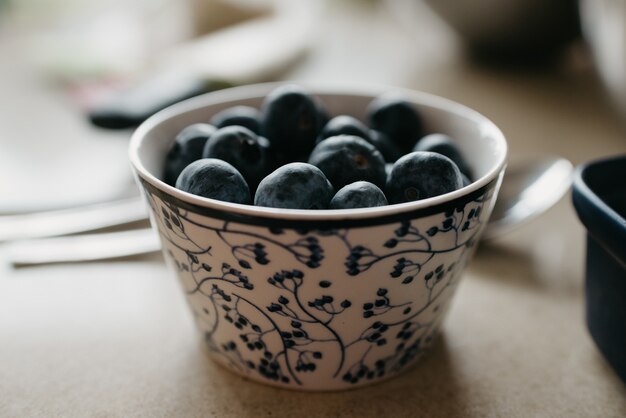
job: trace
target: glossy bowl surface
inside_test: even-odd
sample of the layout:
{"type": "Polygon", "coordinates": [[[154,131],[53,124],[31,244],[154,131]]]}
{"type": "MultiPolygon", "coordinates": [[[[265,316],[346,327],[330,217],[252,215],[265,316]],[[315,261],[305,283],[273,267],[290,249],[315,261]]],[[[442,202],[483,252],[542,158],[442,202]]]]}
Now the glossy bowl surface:
{"type": "MultiPolygon", "coordinates": [[[[446,133],[460,139],[461,147],[478,178],[473,184],[452,193],[421,201],[377,208],[324,211],[273,209],[227,203],[194,196],[171,187],[159,180],[165,155],[178,131],[192,123],[209,120],[214,113],[234,105],[260,106],[264,96],[277,84],[239,87],[202,96],[168,108],[145,122],[135,133],[130,144],[130,160],[150,208],[152,225],[160,233],[165,257],[181,283],[199,329],[214,359],[234,371],[256,381],[295,389],[312,390],[338,390],[374,382],[396,375],[415,361],[426,350],[440,326],[460,278],[492,210],[505,167],[507,145],[502,134],[492,122],[464,106],[433,96],[405,90],[394,91],[413,103],[425,120],[428,131],[446,133]]],[[[304,86],[325,103],[330,115],[347,114],[363,119],[367,105],[375,97],[391,90],[383,87],[344,88],[304,86]]]]}
{"type": "Polygon", "coordinates": [[[575,176],[573,190],[573,202],[579,217],[587,230],[587,248],[585,293],[587,326],[599,349],[621,378],[626,382],[626,189],[626,155],[597,161],[578,167],[575,176]]]}

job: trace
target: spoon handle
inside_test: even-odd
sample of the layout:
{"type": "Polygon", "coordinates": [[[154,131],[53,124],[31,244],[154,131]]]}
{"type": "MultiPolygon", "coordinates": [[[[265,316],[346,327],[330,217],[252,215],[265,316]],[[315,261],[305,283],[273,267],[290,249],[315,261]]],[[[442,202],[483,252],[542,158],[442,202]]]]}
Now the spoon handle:
{"type": "Polygon", "coordinates": [[[142,229],[65,237],[60,237],[19,241],[7,244],[4,248],[5,258],[9,263],[16,267],[72,262],[79,262],[114,259],[152,253],[160,251],[161,245],[156,232],[149,228],[142,229]]]}
{"type": "Polygon", "coordinates": [[[60,210],[16,215],[0,216],[0,242],[25,239],[44,238],[90,231],[123,225],[148,219],[147,207],[140,197],[133,198],[92,205],[60,210]]]}

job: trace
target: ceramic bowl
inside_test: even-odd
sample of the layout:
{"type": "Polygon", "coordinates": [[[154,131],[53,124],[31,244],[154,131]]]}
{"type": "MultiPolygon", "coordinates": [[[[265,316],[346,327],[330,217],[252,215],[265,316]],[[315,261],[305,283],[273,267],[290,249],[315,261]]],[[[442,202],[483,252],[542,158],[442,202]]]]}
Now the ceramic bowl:
{"type": "Polygon", "coordinates": [[[626,155],[597,161],[578,167],[574,178],[573,195],[573,202],[579,216],[587,231],[586,283],[585,288],[586,310],[586,319],[590,334],[605,357],[622,379],[626,382],[626,212],[626,155]]]}
{"type": "MultiPolygon", "coordinates": [[[[159,179],[165,156],[176,134],[188,124],[205,121],[218,111],[238,104],[259,107],[265,95],[278,85],[274,84],[241,87],[208,94],[168,108],[146,121],[133,135],[129,154],[139,184],[150,207],[152,227],[159,231],[165,257],[179,280],[212,358],[231,370],[256,381],[289,388],[308,390],[339,390],[375,382],[397,375],[415,362],[430,345],[448,309],[460,279],[493,208],[505,166],[507,144],[500,130],[483,116],[463,106],[441,98],[410,91],[399,91],[422,114],[428,131],[446,133],[461,140],[460,146],[477,176],[475,183],[449,194],[406,204],[354,210],[284,210],[227,203],[195,196],[170,187],[159,179]]],[[[331,115],[350,114],[362,120],[370,100],[389,89],[381,88],[342,89],[304,86],[324,103],[331,115]]]]}

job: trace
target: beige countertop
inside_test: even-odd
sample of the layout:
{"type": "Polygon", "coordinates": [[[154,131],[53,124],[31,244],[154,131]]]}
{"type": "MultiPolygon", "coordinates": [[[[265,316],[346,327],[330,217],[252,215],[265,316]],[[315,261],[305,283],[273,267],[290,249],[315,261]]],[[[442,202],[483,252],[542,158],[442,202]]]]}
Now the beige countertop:
{"type": "MultiPolygon", "coordinates": [[[[214,364],[206,355],[178,285],[158,255],[115,261],[15,269],[0,263],[0,417],[300,417],[409,417],[424,416],[463,417],[626,417],[626,385],[619,380],[599,354],[585,327],[583,297],[584,261],[584,234],[567,197],[545,215],[491,244],[481,246],[461,285],[441,334],[431,353],[403,375],[378,385],[339,393],[303,393],[281,390],[246,381],[214,364]]],[[[349,4],[334,6],[320,25],[320,35],[309,55],[285,77],[293,79],[388,83],[427,91],[455,99],[484,113],[498,124],[507,136],[513,157],[530,152],[558,153],[576,164],[597,157],[626,152],[626,132],[608,106],[584,49],[575,50],[564,64],[547,70],[510,71],[487,69],[468,63],[447,36],[437,49],[427,41],[409,36],[381,6],[354,8],[349,4]]],[[[106,158],[124,158],[126,145],[118,133],[110,138],[101,132],[92,132],[72,109],[57,105],[55,92],[31,85],[26,90],[30,96],[17,98],[15,84],[10,95],[0,95],[0,108],[5,116],[0,132],[4,160],[14,159],[12,167],[31,167],[21,187],[31,187],[37,173],[19,144],[11,147],[8,132],[35,143],[33,126],[8,115],[13,100],[31,104],[52,125],[55,137],[83,135],[91,147],[107,149],[106,158]],[[59,117],[50,118],[44,113],[52,107],[59,117]]],[[[0,80],[0,91],[15,83],[25,83],[35,75],[22,73],[15,62],[0,69],[16,78],[0,80]]],[[[11,51],[16,45],[6,38],[0,45],[0,51],[11,51]]],[[[111,190],[128,180],[120,174],[111,190]]]]}

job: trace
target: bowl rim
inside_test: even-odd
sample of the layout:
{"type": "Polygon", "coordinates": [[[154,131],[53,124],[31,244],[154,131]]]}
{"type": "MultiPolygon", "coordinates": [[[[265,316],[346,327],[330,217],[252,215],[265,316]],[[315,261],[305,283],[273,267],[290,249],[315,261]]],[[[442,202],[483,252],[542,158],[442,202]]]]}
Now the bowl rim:
{"type": "Polygon", "coordinates": [[[192,207],[198,207],[225,213],[232,213],[235,217],[272,218],[293,221],[340,221],[348,218],[354,220],[364,220],[381,217],[386,218],[395,215],[418,211],[435,212],[434,207],[455,201],[468,195],[479,196],[500,178],[507,161],[508,147],[503,133],[492,121],[478,112],[455,101],[427,93],[394,86],[374,84],[356,84],[314,83],[295,81],[244,85],[216,91],[185,100],[161,110],[142,123],[132,134],[128,151],[131,164],[139,181],[144,186],[148,185],[161,196],[170,196],[192,207]],[[305,89],[313,95],[355,96],[374,97],[388,94],[399,95],[414,103],[438,109],[472,120],[483,127],[482,129],[497,141],[501,151],[488,172],[469,185],[449,193],[417,201],[371,208],[347,209],[329,209],[321,210],[272,208],[226,202],[190,194],[167,184],[148,171],[139,157],[139,150],[148,134],[159,125],[181,114],[219,104],[225,101],[234,101],[263,97],[275,88],[286,84],[295,84],[305,89]]]}

